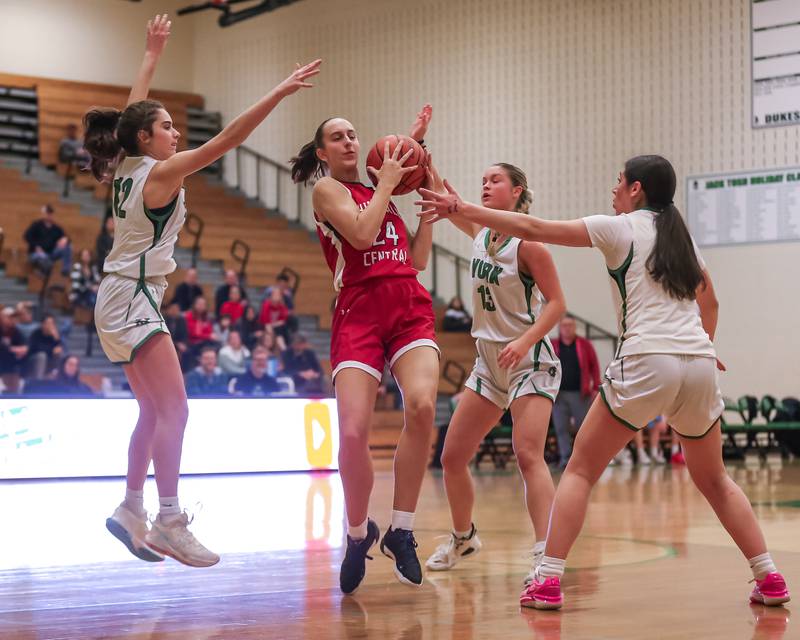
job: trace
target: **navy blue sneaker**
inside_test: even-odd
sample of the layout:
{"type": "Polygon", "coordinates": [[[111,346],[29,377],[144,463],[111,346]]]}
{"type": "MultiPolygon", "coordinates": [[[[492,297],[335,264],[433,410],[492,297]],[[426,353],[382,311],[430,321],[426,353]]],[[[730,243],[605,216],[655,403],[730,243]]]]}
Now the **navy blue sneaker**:
{"type": "Polygon", "coordinates": [[[368,554],[371,547],[378,541],[381,534],[377,525],[373,520],[368,519],[366,539],[354,540],[348,534],[346,553],[341,565],[340,574],[340,586],[342,593],[351,594],[357,590],[365,575],[365,559],[373,559],[368,554]]]}
{"type": "Polygon", "coordinates": [[[422,585],[423,579],[422,570],[416,552],[417,545],[412,531],[401,529],[394,530],[390,526],[383,538],[380,545],[381,552],[395,562],[394,572],[400,582],[412,586],[418,587],[422,585]]]}

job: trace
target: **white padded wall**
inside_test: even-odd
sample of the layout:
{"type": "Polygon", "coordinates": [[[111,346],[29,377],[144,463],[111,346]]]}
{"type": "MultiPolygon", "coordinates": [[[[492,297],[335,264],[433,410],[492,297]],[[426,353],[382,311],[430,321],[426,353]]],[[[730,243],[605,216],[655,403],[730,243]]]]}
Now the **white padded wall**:
{"type": "MultiPolygon", "coordinates": [[[[323,56],[325,67],[315,89],[289,98],[247,143],[269,156],[284,161],[312,136],[319,121],[334,114],[350,118],[360,133],[363,154],[380,134],[405,130],[422,102],[434,104],[434,120],[427,139],[437,165],[467,199],[478,197],[482,172],[491,161],[509,161],[528,172],[536,215],[563,219],[610,210],[610,190],[626,157],[641,153],[659,153],[671,159],[679,175],[678,207],[684,208],[683,177],[688,174],[800,165],[800,127],[750,129],[750,0],[389,0],[304,0],[228,29],[220,29],[207,15],[195,18],[195,89],[229,120],[287,74],[295,62],[323,56]]],[[[717,280],[723,309],[717,344],[730,365],[727,393],[759,392],[757,377],[774,394],[800,387],[800,365],[782,361],[788,347],[800,363],[800,340],[795,332],[764,343],[763,376],[753,376],[752,356],[737,348],[743,331],[792,321],[800,312],[800,302],[787,300],[786,290],[796,291],[800,245],[706,249],[705,256],[717,280]],[[758,264],[758,303],[738,288],[758,264]],[[748,373],[736,374],[737,361],[748,373]]],[[[554,250],[570,309],[612,330],[614,326],[606,276],[596,256],[569,250],[554,250]]],[[[467,256],[470,241],[442,223],[435,229],[436,242],[467,256]]],[[[414,228],[412,195],[400,202],[414,228]]]]}

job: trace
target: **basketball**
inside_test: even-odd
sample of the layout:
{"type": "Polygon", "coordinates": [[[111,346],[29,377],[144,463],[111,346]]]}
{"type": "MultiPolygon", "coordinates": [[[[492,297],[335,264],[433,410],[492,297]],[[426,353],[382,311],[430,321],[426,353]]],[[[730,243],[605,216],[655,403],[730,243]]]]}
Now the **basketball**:
{"type": "MultiPolygon", "coordinates": [[[[406,135],[388,135],[380,138],[370,150],[366,159],[367,166],[377,170],[381,168],[383,161],[386,141],[389,141],[389,154],[393,153],[399,141],[403,145],[401,157],[412,147],[413,152],[404,165],[405,167],[418,165],[416,170],[407,174],[394,190],[392,195],[404,195],[416,190],[423,185],[426,177],[425,152],[419,143],[406,135]]],[[[370,173],[370,178],[373,184],[377,184],[375,177],[370,173]]]]}

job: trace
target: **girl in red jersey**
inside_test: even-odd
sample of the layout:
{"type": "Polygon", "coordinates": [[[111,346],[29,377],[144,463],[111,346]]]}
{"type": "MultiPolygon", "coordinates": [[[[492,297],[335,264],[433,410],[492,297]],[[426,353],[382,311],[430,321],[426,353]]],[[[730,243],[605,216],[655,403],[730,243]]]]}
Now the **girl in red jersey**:
{"type": "MultiPolygon", "coordinates": [[[[312,192],[318,235],[338,293],[332,328],[331,357],[339,417],[340,443],[339,468],[344,490],[348,525],[347,551],[341,567],[340,586],[345,594],[353,593],[364,578],[366,554],[381,534],[375,522],[368,518],[368,503],[373,484],[373,471],[368,442],[369,430],[383,368],[387,361],[403,395],[405,424],[397,446],[394,464],[395,477],[392,522],[380,545],[381,551],[395,561],[395,574],[401,582],[415,586],[423,584],[413,531],[414,515],[429,454],[439,374],[439,351],[436,345],[431,297],[415,276],[427,264],[432,244],[431,225],[420,224],[417,234],[409,240],[405,225],[390,197],[402,178],[417,167],[403,167],[411,152],[398,145],[392,155],[386,147],[381,170],[368,169],[377,180],[376,189],[360,183],[358,164],[360,144],[352,123],[342,118],[331,118],[319,125],[313,141],[305,145],[292,161],[292,175],[296,183],[319,177],[312,192]]],[[[412,127],[411,136],[421,142],[430,120],[431,108],[426,104],[412,127]]]]}

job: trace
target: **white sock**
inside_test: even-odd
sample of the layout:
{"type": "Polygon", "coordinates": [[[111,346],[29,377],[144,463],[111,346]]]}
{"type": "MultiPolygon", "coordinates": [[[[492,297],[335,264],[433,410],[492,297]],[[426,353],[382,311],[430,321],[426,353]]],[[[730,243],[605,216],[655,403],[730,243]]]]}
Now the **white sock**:
{"type": "Polygon", "coordinates": [[[564,573],[566,560],[544,555],[542,558],[537,570],[539,576],[544,577],[556,577],[561,578],[564,573]]]}
{"type": "Polygon", "coordinates": [[[366,538],[368,529],[367,527],[368,523],[368,519],[365,519],[364,522],[357,526],[353,526],[348,523],[348,530],[347,532],[348,536],[354,540],[362,540],[366,538]]]}
{"type": "Polygon", "coordinates": [[[536,541],[533,547],[533,552],[534,556],[538,555],[542,557],[544,553],[545,549],[546,541],[536,541]]]}
{"type": "Polygon", "coordinates": [[[126,491],[124,503],[129,510],[138,515],[141,515],[145,512],[143,504],[143,490],[133,490],[126,487],[126,491]]]}
{"type": "Polygon", "coordinates": [[[170,519],[175,516],[180,515],[181,512],[179,504],[179,500],[177,496],[171,497],[159,497],[159,502],[160,504],[159,513],[163,518],[170,519]]]}
{"type": "Polygon", "coordinates": [[[472,532],[472,527],[469,527],[471,528],[465,531],[455,531],[454,529],[453,533],[457,539],[458,538],[465,539],[469,537],[472,532]]]}
{"type": "Polygon", "coordinates": [[[655,458],[659,457],[659,449],[654,447],[650,449],[650,456],[651,458],[655,458]]]}
{"type": "Polygon", "coordinates": [[[391,525],[392,529],[402,529],[410,531],[413,531],[415,512],[408,512],[393,510],[392,512],[391,525]]]}
{"type": "Polygon", "coordinates": [[[671,445],[671,454],[674,455],[678,453],[680,449],[680,448],[679,444],[676,443],[671,445]]]}
{"type": "Polygon", "coordinates": [[[757,580],[763,580],[766,575],[777,571],[776,567],[770,553],[766,552],[750,559],[748,561],[754,576],[757,580]]]}

